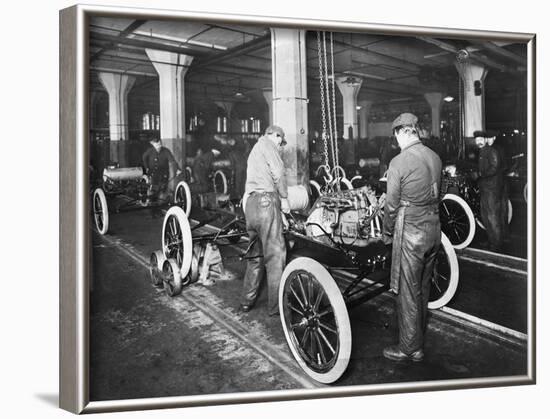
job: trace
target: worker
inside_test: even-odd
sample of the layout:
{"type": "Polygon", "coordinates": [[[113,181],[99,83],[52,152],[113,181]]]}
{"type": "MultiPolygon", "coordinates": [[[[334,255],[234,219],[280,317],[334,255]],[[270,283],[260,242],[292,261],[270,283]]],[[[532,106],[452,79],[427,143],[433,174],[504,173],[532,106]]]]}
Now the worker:
{"type": "MultiPolygon", "coordinates": [[[[171,194],[169,190],[170,174],[171,166],[176,169],[176,176],[182,172],[172,153],[168,148],[162,146],[161,140],[157,137],[152,137],[150,141],[151,147],[146,150],[142,157],[142,161],[145,172],[145,174],[149,176],[150,180],[145,206],[149,206],[152,202],[165,203],[169,200],[171,194]]],[[[157,211],[153,211],[153,216],[159,215],[157,211]]]]}
{"type": "Polygon", "coordinates": [[[398,344],[387,347],[383,350],[383,356],[394,361],[422,361],[424,357],[423,346],[430,286],[434,270],[435,259],[440,246],[441,234],[438,210],[442,163],[437,154],[421,143],[418,132],[417,117],[410,113],[403,113],[392,122],[392,130],[401,149],[401,153],[391,160],[387,174],[387,190],[384,210],[383,239],[386,244],[392,244],[392,260],[390,282],[390,290],[396,294],[399,337],[398,344]]]}
{"type": "Polygon", "coordinates": [[[270,316],[278,315],[278,289],[283,270],[286,262],[286,249],[283,233],[283,223],[281,211],[289,214],[288,192],[284,166],[281,156],[282,147],[286,144],[284,130],[278,126],[272,125],[267,128],[264,135],[260,137],[252,149],[248,158],[245,189],[245,208],[246,226],[251,245],[250,253],[252,257],[248,259],[244,280],[240,311],[247,312],[251,310],[256,300],[261,282],[265,274],[264,267],[267,273],[268,312],[270,316]],[[264,257],[253,257],[262,255],[264,257]]]}
{"type": "Polygon", "coordinates": [[[489,131],[476,131],[474,134],[476,144],[479,148],[478,169],[479,176],[478,183],[480,194],[480,211],[481,219],[487,231],[489,250],[496,252],[500,251],[502,246],[505,234],[507,230],[507,198],[505,190],[504,173],[504,160],[502,155],[494,145],[496,133],[489,131]]]}
{"type": "Polygon", "coordinates": [[[216,146],[212,147],[203,143],[202,148],[203,152],[195,157],[193,164],[193,172],[194,182],[190,184],[190,187],[192,194],[196,194],[209,192],[212,188],[211,181],[212,167],[215,160],[220,156],[221,152],[216,146]]]}

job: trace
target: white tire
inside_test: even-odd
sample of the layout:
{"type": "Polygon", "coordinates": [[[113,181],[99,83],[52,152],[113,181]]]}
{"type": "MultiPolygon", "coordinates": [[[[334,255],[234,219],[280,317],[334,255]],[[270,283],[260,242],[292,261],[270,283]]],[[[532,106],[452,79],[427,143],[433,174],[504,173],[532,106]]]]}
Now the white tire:
{"type": "Polygon", "coordinates": [[[192,204],[191,199],[191,193],[190,189],[188,185],[185,181],[180,181],[177,185],[174,194],[174,204],[180,206],[184,211],[188,218],[190,213],[192,204]]]}
{"type": "MultiPolygon", "coordinates": [[[[508,224],[510,224],[513,217],[513,207],[511,202],[509,198],[507,201],[508,213],[507,211],[508,224]]],[[[476,218],[476,222],[478,226],[484,230],[486,230],[486,228],[483,223],[480,216],[479,218],[476,218]]]]}
{"type": "Polygon", "coordinates": [[[458,262],[454,248],[446,235],[442,232],[441,237],[441,245],[434,267],[434,276],[432,279],[430,298],[428,305],[428,309],[437,309],[446,305],[454,296],[458,287],[459,277],[459,269],[458,262]]]}
{"type": "Polygon", "coordinates": [[[321,188],[318,182],[314,180],[310,180],[309,182],[310,188],[310,204],[314,204],[317,199],[321,196],[321,188]]]}
{"type": "Polygon", "coordinates": [[[214,192],[221,194],[227,194],[228,192],[228,185],[227,178],[225,174],[222,170],[215,170],[214,174],[212,179],[213,183],[214,192]]]}
{"type": "Polygon", "coordinates": [[[346,369],[350,359],[352,340],[351,330],[347,308],[339,288],[330,274],[319,262],[307,257],[299,257],[290,262],[285,268],[279,287],[279,307],[280,317],[286,339],[292,354],[302,369],[313,379],[322,383],[331,383],[339,379],[346,369]]]}
{"type": "Polygon", "coordinates": [[[92,207],[94,220],[94,224],[99,234],[104,235],[106,234],[109,228],[109,215],[108,206],[105,194],[101,187],[94,190],[92,201],[92,207]]]}
{"type": "Polygon", "coordinates": [[[166,213],[163,221],[161,249],[166,259],[174,259],[178,267],[181,277],[185,278],[189,272],[191,265],[193,253],[193,248],[192,235],[188,219],[183,209],[177,206],[173,206],[166,213]]]}
{"type": "Polygon", "coordinates": [[[475,217],[472,210],[465,200],[459,196],[454,194],[446,194],[441,201],[439,207],[442,231],[446,234],[455,249],[463,249],[470,245],[475,235],[476,227],[475,217]]]}

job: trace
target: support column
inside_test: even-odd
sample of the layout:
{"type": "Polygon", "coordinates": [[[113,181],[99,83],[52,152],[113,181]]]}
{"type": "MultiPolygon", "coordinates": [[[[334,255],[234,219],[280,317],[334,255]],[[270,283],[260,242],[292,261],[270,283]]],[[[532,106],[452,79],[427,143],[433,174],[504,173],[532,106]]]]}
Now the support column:
{"type": "Polygon", "coordinates": [[[359,111],[359,126],[360,138],[364,139],[368,137],[368,125],[370,112],[373,102],[365,100],[358,102],[358,103],[361,108],[359,111]]]}
{"type": "Polygon", "coordinates": [[[127,166],[128,162],[126,148],[126,144],[122,142],[128,139],[128,119],[127,110],[128,106],[127,97],[135,81],[135,77],[127,75],[102,72],[98,74],[100,81],[108,93],[109,99],[109,118],[110,140],[110,162],[118,162],[121,167],[127,166]]]}
{"type": "Polygon", "coordinates": [[[441,109],[443,102],[444,93],[436,92],[431,92],[429,93],[425,93],[424,96],[426,100],[429,104],[431,108],[431,120],[432,124],[431,133],[434,137],[440,138],[441,109]]]}
{"type": "Polygon", "coordinates": [[[263,90],[263,95],[267,103],[268,107],[268,117],[269,125],[273,125],[273,93],[272,89],[266,89],[268,88],[264,89],[263,90]]]}
{"type": "Polygon", "coordinates": [[[455,63],[455,65],[462,79],[464,87],[463,91],[464,95],[464,137],[472,137],[475,130],[484,130],[485,126],[484,91],[484,80],[488,70],[483,66],[479,64],[470,62],[455,63]],[[476,95],[475,82],[479,80],[480,94],[476,95]]]}
{"type": "Polygon", "coordinates": [[[352,131],[351,139],[356,138],[359,133],[357,119],[357,96],[362,84],[362,79],[353,77],[344,76],[336,79],[336,83],[343,98],[343,139],[350,139],[350,126],[352,131]]]}
{"type": "Polygon", "coordinates": [[[147,54],[159,76],[160,112],[160,136],[164,146],[170,149],[181,168],[185,166],[184,164],[186,155],[185,148],[185,94],[184,77],[193,59],[191,56],[169,52],[150,49],[145,49],[147,54]]]}
{"type": "Polygon", "coordinates": [[[283,154],[283,159],[285,163],[288,185],[307,185],[309,176],[308,145],[308,100],[307,96],[306,47],[305,30],[272,28],[271,32],[272,38],[272,111],[273,123],[282,127],[286,134],[287,145],[283,154]]]}

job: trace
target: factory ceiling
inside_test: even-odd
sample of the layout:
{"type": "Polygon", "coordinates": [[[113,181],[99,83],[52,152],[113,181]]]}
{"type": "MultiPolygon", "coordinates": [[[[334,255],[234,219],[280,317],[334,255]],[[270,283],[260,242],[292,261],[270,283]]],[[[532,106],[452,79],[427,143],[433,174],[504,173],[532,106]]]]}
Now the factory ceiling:
{"type": "MultiPolygon", "coordinates": [[[[90,20],[90,79],[92,91],[103,91],[96,73],[103,71],[134,75],[137,79],[133,89],[139,91],[146,99],[158,101],[158,76],[145,51],[149,48],[185,54],[195,57],[185,77],[187,100],[201,101],[205,98],[218,101],[248,101],[262,99],[262,90],[271,88],[271,36],[269,27],[173,21],[155,21],[97,17],[90,20]]],[[[468,51],[470,60],[483,64],[488,68],[487,85],[498,91],[501,97],[514,96],[518,85],[524,85],[526,78],[526,46],[520,44],[433,38],[427,36],[409,37],[355,33],[333,33],[333,53],[335,74],[364,79],[358,100],[370,100],[379,105],[421,102],[425,92],[438,91],[457,97],[459,78],[455,67],[457,53],[462,50],[468,51]]],[[[318,32],[308,31],[306,36],[307,58],[308,95],[312,101],[319,98],[318,32]]]]}

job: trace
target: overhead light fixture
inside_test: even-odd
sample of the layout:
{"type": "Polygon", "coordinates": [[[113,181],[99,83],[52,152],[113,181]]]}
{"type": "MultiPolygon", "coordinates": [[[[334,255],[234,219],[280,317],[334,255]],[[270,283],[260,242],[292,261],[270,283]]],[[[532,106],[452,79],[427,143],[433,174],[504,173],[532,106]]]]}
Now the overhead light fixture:
{"type": "Polygon", "coordinates": [[[239,98],[244,96],[244,94],[242,92],[238,91],[234,93],[235,97],[239,97],[239,98]]]}
{"type": "Polygon", "coordinates": [[[449,95],[445,97],[444,98],[443,100],[448,103],[452,102],[453,100],[454,102],[454,97],[449,95]]]}
{"type": "Polygon", "coordinates": [[[360,106],[356,106],[356,110],[361,110],[362,107],[360,106]]]}

